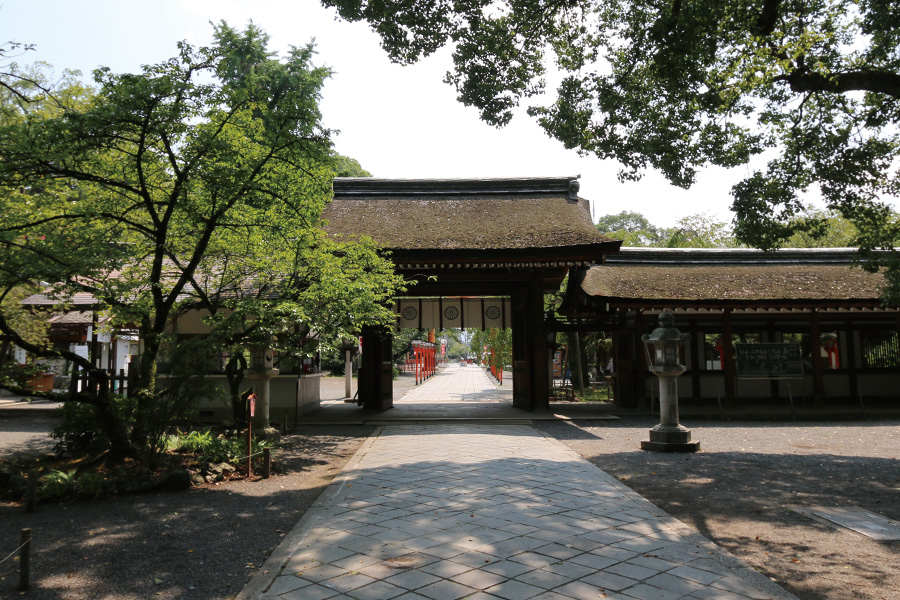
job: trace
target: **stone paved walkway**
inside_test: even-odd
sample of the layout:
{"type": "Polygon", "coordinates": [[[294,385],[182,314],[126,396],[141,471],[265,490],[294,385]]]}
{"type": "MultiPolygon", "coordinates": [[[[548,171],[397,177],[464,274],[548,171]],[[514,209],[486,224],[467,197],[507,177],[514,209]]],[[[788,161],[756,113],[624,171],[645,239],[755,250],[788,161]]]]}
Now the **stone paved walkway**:
{"type": "Polygon", "coordinates": [[[278,598],[286,600],[351,599],[453,600],[458,599],[556,600],[609,598],[667,600],[794,598],[788,593],[662,511],[552,438],[524,425],[402,425],[386,427],[367,441],[237,598],[278,598]]]}
{"type": "Polygon", "coordinates": [[[397,403],[420,403],[499,402],[512,403],[512,388],[510,383],[503,387],[496,386],[484,368],[476,365],[468,365],[464,366],[457,363],[450,363],[435,375],[409,391],[397,403]]]}

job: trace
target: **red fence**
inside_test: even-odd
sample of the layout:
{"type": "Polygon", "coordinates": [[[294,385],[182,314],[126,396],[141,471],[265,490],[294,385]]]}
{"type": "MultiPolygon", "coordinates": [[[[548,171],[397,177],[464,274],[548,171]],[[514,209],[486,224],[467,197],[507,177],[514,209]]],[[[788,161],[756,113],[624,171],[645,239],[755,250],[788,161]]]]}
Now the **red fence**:
{"type": "Polygon", "coordinates": [[[412,347],[414,356],[416,384],[422,383],[426,379],[434,375],[436,371],[436,345],[431,343],[417,340],[412,343],[412,347]]]}

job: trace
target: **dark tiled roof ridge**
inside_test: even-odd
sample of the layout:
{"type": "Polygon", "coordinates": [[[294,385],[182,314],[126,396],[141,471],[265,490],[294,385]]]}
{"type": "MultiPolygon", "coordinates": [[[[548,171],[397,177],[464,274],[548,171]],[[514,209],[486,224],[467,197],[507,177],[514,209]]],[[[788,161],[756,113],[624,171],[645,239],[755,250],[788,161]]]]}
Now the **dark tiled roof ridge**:
{"type": "Polygon", "coordinates": [[[774,264],[851,264],[859,258],[859,249],[851,247],[815,248],[784,248],[773,251],[765,251],[753,248],[674,248],[628,247],[622,246],[618,252],[607,255],[607,264],[644,264],[648,265],[659,264],[695,265],[738,264],[757,265],[774,264]]]}
{"type": "Polygon", "coordinates": [[[579,175],[562,177],[475,178],[415,179],[369,178],[335,178],[333,184],[335,195],[342,197],[391,195],[396,196],[410,195],[415,196],[480,195],[538,193],[551,193],[577,195],[579,175]]]}

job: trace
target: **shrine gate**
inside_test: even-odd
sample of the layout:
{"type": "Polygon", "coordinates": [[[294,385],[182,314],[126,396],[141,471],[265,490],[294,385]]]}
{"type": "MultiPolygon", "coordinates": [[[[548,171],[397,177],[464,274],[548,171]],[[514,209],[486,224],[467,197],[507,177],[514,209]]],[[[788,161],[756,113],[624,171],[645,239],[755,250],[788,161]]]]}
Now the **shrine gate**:
{"type": "MultiPolygon", "coordinates": [[[[556,331],[544,316],[544,293],[556,292],[566,275],[603,262],[606,253],[617,251],[621,243],[599,233],[593,223],[588,202],[578,196],[579,184],[576,177],[549,178],[412,180],[360,178],[335,178],[334,200],[325,211],[326,231],[346,237],[369,236],[389,252],[397,273],[416,283],[396,302],[399,326],[423,328],[472,327],[511,327],[513,334],[513,405],[528,411],[545,410],[549,404],[551,347],[556,331]]],[[[362,383],[358,392],[366,410],[383,410],[393,406],[391,332],[371,328],[363,331],[362,383]]]]}

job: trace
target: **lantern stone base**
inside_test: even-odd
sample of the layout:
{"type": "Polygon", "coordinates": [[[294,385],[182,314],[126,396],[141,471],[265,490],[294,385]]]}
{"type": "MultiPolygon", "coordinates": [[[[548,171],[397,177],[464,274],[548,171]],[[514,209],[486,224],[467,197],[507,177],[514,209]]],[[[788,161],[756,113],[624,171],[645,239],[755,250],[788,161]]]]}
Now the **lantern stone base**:
{"type": "Polygon", "coordinates": [[[649,431],[650,437],[650,441],[641,441],[641,448],[644,450],[662,452],[679,452],[686,453],[697,452],[700,448],[700,442],[697,441],[691,442],[691,431],[680,425],[672,426],[658,425],[649,431]]]}

